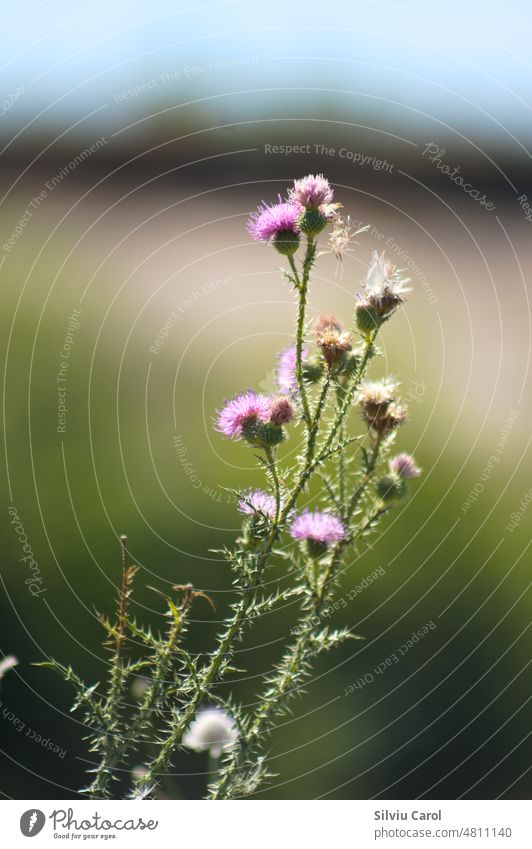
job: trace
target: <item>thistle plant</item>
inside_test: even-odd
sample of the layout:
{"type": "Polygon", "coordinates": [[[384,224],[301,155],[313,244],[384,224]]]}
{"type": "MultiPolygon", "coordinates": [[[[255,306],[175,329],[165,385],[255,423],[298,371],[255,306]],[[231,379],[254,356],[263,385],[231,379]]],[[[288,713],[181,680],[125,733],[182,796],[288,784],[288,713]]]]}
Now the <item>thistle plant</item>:
{"type": "Polygon", "coordinates": [[[212,651],[202,659],[186,649],[187,623],[191,605],[211,600],[189,584],[176,585],[172,595],[164,596],[166,627],[158,633],[139,625],[128,608],[136,567],[130,563],[125,538],[121,538],[122,578],[114,620],[101,617],[110,653],[108,685],[86,685],[72,669],[52,660],[45,664],[58,672],[76,688],[75,709],[83,709],[91,751],[95,756],[92,782],[83,791],[94,799],[111,797],[116,779],[131,774],[128,798],[154,798],[177,750],[208,751],[212,762],[207,797],[213,799],[243,798],[257,791],[271,776],[268,761],[269,738],[310,678],[318,656],[358,636],[349,628],[334,628],[325,614],[337,590],[348,554],[358,551],[386,513],[407,494],[408,481],[421,474],[413,458],[403,452],[392,457],[398,431],[408,418],[395,380],[369,380],[370,363],[380,354],[377,336],[405,301],[409,283],[383,255],[373,254],[362,290],[354,294],[353,319],[349,328],[332,315],[320,315],[310,331],[307,310],[310,281],[318,255],[349,250],[353,230],[349,217],[342,219],[329,182],[321,174],[296,180],[288,195],[272,205],[262,204],[247,222],[251,238],[272,246],[287,262],[283,273],[295,293],[296,315],[294,340],[278,357],[277,392],[269,396],[248,389],[227,400],[216,413],[214,427],[224,437],[252,450],[264,477],[263,489],[252,489],[245,485],[235,493],[243,525],[233,548],[219,551],[233,575],[234,596],[212,651]],[[289,601],[294,623],[276,665],[265,675],[251,706],[243,707],[231,696],[220,695],[220,683],[242,671],[234,667],[235,654],[256,620],[289,601]],[[282,445],[289,439],[297,442],[296,460],[286,460],[282,445]],[[282,562],[283,581],[272,578],[271,566],[282,562]],[[318,252],[319,240],[329,227],[329,248],[318,252]],[[309,503],[309,484],[317,482],[320,494],[309,503]]]}

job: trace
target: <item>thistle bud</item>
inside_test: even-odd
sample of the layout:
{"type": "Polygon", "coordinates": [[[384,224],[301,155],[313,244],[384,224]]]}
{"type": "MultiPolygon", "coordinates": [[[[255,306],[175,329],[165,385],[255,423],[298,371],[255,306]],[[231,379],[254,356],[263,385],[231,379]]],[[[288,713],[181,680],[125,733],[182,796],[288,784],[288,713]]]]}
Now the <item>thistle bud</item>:
{"type": "Polygon", "coordinates": [[[349,351],[344,354],[339,364],[338,369],[342,374],[351,375],[357,371],[360,361],[360,354],[353,351],[349,351]]]}
{"type": "Polygon", "coordinates": [[[293,255],[298,249],[300,242],[299,234],[291,230],[281,230],[274,236],[273,243],[278,252],[286,256],[293,255]]]}
{"type": "Polygon", "coordinates": [[[357,303],[355,310],[355,314],[357,327],[361,334],[366,337],[378,329],[382,322],[382,317],[377,309],[367,301],[362,300],[357,303]]]}
{"type": "Polygon", "coordinates": [[[247,442],[254,447],[266,449],[278,445],[284,440],[285,436],[281,426],[270,421],[265,423],[256,419],[248,422],[243,426],[242,435],[247,442]]]}
{"type": "Polygon", "coordinates": [[[277,425],[287,424],[293,420],[295,411],[291,400],[286,396],[278,396],[273,399],[270,408],[270,422],[271,422],[277,425]]]}
{"type": "Polygon", "coordinates": [[[323,374],[323,362],[316,360],[304,360],[302,369],[304,380],[310,384],[318,382],[321,378],[323,374]]]}
{"type": "Polygon", "coordinates": [[[310,207],[306,208],[303,208],[297,220],[297,225],[300,231],[306,235],[312,237],[316,237],[325,227],[329,223],[329,219],[316,207],[310,207]]]}
{"type": "Polygon", "coordinates": [[[402,478],[396,475],[387,475],[378,481],[376,487],[377,494],[382,501],[386,502],[405,497],[407,494],[407,484],[402,478]]]}

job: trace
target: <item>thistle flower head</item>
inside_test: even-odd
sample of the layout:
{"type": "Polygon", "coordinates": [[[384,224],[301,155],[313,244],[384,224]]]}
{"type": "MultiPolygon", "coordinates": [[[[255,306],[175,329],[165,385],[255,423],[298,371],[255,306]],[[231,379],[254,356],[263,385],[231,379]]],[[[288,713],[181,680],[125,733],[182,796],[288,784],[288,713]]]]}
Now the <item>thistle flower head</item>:
{"type": "Polygon", "coordinates": [[[389,468],[391,473],[403,479],[411,479],[417,477],[421,474],[421,470],[417,465],[413,457],[406,453],[402,453],[390,459],[389,464],[389,468]]]}
{"type": "Polygon", "coordinates": [[[293,238],[298,236],[299,230],[297,222],[301,209],[297,204],[290,201],[284,203],[279,196],[279,203],[271,205],[263,204],[250,216],[247,226],[248,231],[254,240],[269,242],[276,240],[298,243],[298,239],[293,238]]]}
{"type": "Polygon", "coordinates": [[[376,417],[370,424],[372,428],[383,435],[387,435],[397,428],[405,423],[407,419],[407,410],[405,406],[395,403],[391,403],[387,409],[386,413],[381,416],[376,417]]]}
{"type": "Polygon", "coordinates": [[[217,414],[216,429],[229,438],[238,439],[242,436],[244,427],[254,422],[269,422],[271,399],[262,394],[257,394],[251,390],[238,395],[227,403],[217,414]]]}
{"type": "Polygon", "coordinates": [[[392,263],[385,258],[384,254],[379,255],[375,250],[372,255],[372,259],[367,274],[365,284],[365,300],[383,317],[387,315],[405,301],[405,295],[412,290],[406,286],[408,280],[401,277],[400,273],[392,263]]]}
{"type": "Polygon", "coordinates": [[[294,186],[289,192],[289,200],[304,207],[318,207],[331,204],[333,200],[333,190],[330,185],[328,180],[321,174],[315,175],[310,174],[303,178],[294,181],[294,186]]]}
{"type": "Polygon", "coordinates": [[[274,497],[261,490],[250,490],[241,494],[244,496],[238,502],[237,509],[242,513],[246,515],[252,515],[255,513],[261,513],[266,516],[273,519],[275,515],[276,506],[274,497]]]}
{"type": "Polygon", "coordinates": [[[182,744],[186,747],[198,752],[208,751],[212,757],[220,757],[223,751],[230,751],[234,746],[239,735],[233,718],[221,708],[215,707],[209,707],[200,711],[183,736],[182,744]]]}
{"type": "Polygon", "coordinates": [[[289,397],[285,396],[277,396],[271,400],[270,413],[270,421],[278,425],[287,424],[293,420],[295,412],[294,407],[289,397]]]}
{"type": "Polygon", "coordinates": [[[309,540],[326,546],[340,541],[345,537],[346,531],[342,521],[332,514],[327,512],[305,510],[298,516],[293,521],[290,527],[290,535],[297,540],[309,540]]]}
{"type": "MultiPolygon", "coordinates": [[[[278,356],[277,379],[277,383],[279,390],[283,393],[294,394],[297,390],[296,367],[296,361],[297,357],[295,344],[281,351],[278,356]]],[[[303,360],[307,357],[307,350],[303,348],[302,355],[303,360]]]]}
{"type": "Polygon", "coordinates": [[[387,377],[386,379],[377,381],[368,381],[361,384],[357,396],[357,402],[361,408],[364,416],[368,421],[372,421],[376,418],[385,414],[389,406],[395,399],[398,387],[397,383],[387,377]]]}
{"type": "Polygon", "coordinates": [[[330,366],[337,364],[346,352],[352,349],[350,333],[330,327],[317,334],[317,344],[321,350],[326,363],[330,366]]]}

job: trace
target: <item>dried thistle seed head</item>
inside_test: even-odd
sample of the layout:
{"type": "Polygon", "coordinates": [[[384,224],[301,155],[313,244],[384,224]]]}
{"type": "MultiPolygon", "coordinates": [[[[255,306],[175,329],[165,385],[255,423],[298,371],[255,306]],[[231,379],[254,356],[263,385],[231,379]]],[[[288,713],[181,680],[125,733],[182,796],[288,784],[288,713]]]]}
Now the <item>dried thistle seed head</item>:
{"type": "Polygon", "coordinates": [[[294,407],[289,397],[285,396],[279,396],[272,399],[270,409],[270,421],[277,425],[287,424],[293,420],[295,413],[294,407]]]}
{"type": "Polygon", "coordinates": [[[389,407],[395,399],[398,388],[398,384],[388,378],[380,381],[369,381],[361,384],[356,400],[362,411],[363,417],[371,426],[376,419],[386,416],[389,407]]]}
{"type": "Polygon", "coordinates": [[[352,347],[350,334],[344,331],[332,328],[328,328],[317,334],[317,343],[322,353],[326,363],[330,366],[336,365],[347,351],[350,351],[352,347]]]}
{"type": "Polygon", "coordinates": [[[229,751],[235,746],[238,736],[238,730],[232,717],[219,707],[210,707],[199,711],[184,735],[182,741],[183,746],[198,752],[209,751],[212,757],[218,758],[225,751],[229,751]]]}
{"type": "Polygon", "coordinates": [[[351,244],[356,231],[352,224],[349,214],[344,218],[338,215],[334,223],[328,242],[329,248],[335,256],[338,261],[342,261],[343,255],[347,254],[351,249],[351,244]]]}
{"type": "Polygon", "coordinates": [[[408,279],[402,278],[398,269],[382,254],[380,255],[375,251],[372,256],[372,260],[368,270],[364,287],[364,301],[380,316],[381,320],[385,318],[400,305],[405,302],[405,297],[411,290],[407,285],[408,279]]]}
{"type": "Polygon", "coordinates": [[[328,314],[320,314],[316,319],[313,326],[314,331],[317,335],[326,330],[335,330],[339,332],[343,330],[341,322],[332,315],[328,314]]]}
{"type": "Polygon", "coordinates": [[[407,408],[398,404],[391,403],[388,408],[385,415],[376,418],[370,425],[373,429],[384,436],[392,432],[392,431],[405,423],[407,419],[407,408]]]}

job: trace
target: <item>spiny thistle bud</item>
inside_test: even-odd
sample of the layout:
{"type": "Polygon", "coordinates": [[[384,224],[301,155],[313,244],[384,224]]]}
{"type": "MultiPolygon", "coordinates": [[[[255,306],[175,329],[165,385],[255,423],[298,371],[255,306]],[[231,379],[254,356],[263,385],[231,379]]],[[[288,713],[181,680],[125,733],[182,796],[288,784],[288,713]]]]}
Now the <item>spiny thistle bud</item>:
{"type": "Polygon", "coordinates": [[[260,448],[266,448],[273,447],[281,443],[285,437],[282,427],[270,421],[265,423],[261,422],[257,419],[247,421],[242,430],[242,435],[250,445],[260,448]]]}
{"type": "Polygon", "coordinates": [[[275,236],[273,240],[274,247],[283,255],[289,256],[294,254],[298,249],[300,242],[299,234],[290,230],[280,230],[275,236]]]}
{"type": "Polygon", "coordinates": [[[292,421],[295,413],[293,405],[290,399],[286,396],[278,396],[272,400],[270,410],[270,422],[279,425],[286,424],[292,421]]]}
{"type": "Polygon", "coordinates": [[[378,330],[383,320],[377,309],[366,300],[360,299],[356,305],[355,311],[355,315],[357,327],[361,334],[366,337],[375,331],[378,330]]]}
{"type": "Polygon", "coordinates": [[[302,369],[304,380],[308,383],[312,384],[318,382],[321,378],[323,374],[323,362],[314,359],[304,361],[302,369]]]}
{"type": "Polygon", "coordinates": [[[353,351],[348,351],[343,356],[338,366],[338,371],[346,375],[353,375],[357,370],[360,363],[360,353],[353,351]]]}
{"type": "Polygon", "coordinates": [[[297,219],[297,225],[301,232],[310,237],[316,237],[325,227],[329,220],[320,210],[319,208],[310,207],[308,208],[302,208],[302,209],[297,219]]]}
{"type": "Polygon", "coordinates": [[[336,365],[347,351],[350,351],[352,347],[350,335],[346,331],[337,330],[331,327],[324,330],[318,333],[317,343],[321,350],[325,361],[329,367],[336,365]]]}
{"type": "Polygon", "coordinates": [[[406,482],[400,477],[396,475],[387,475],[378,481],[376,485],[376,490],[379,497],[382,501],[389,501],[405,497],[408,491],[406,482]]]}

